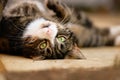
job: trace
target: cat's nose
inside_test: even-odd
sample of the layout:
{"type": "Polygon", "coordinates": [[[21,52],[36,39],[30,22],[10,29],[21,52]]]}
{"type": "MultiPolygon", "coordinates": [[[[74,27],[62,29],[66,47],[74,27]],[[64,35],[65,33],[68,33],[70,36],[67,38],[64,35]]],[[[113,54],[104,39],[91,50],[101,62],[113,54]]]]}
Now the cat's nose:
{"type": "Polygon", "coordinates": [[[49,27],[48,29],[47,27],[46,34],[51,35],[52,35],[52,31],[49,27]]]}

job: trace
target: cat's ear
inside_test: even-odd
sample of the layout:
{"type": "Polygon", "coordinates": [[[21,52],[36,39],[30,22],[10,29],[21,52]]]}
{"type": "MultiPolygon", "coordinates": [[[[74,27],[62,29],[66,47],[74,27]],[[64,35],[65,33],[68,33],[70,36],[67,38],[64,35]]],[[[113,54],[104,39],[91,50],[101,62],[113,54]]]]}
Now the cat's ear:
{"type": "Polygon", "coordinates": [[[75,45],[72,50],[68,53],[69,54],[65,56],[65,59],[87,59],[85,57],[80,50],[80,48],[79,47],[75,45]]]}

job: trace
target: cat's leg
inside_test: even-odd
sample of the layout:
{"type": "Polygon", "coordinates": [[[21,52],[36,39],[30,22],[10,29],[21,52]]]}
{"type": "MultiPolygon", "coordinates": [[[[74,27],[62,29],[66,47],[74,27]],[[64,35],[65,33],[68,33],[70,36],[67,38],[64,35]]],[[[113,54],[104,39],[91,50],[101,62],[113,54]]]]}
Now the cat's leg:
{"type": "Polygon", "coordinates": [[[96,29],[95,34],[92,35],[96,35],[98,36],[93,39],[94,40],[95,38],[97,42],[97,46],[100,41],[100,44],[110,46],[120,46],[120,26],[112,26],[112,27],[100,29],[98,28],[96,29]],[[99,35],[101,38],[98,38],[99,35]],[[99,33],[99,34],[98,35],[98,33],[99,33]]]}
{"type": "Polygon", "coordinates": [[[73,23],[77,23],[84,26],[84,27],[88,28],[92,28],[93,26],[93,24],[91,20],[87,17],[85,13],[81,11],[73,10],[66,5],[62,3],[61,3],[57,0],[46,0],[46,4],[49,9],[53,10],[56,14],[56,15],[60,21],[63,21],[65,23],[69,21],[71,21],[73,23]]]}
{"type": "Polygon", "coordinates": [[[61,3],[57,0],[47,0],[45,1],[46,5],[49,9],[54,11],[58,19],[61,21],[62,21],[63,19],[64,23],[68,21],[69,21],[69,20],[71,16],[71,12],[70,8],[69,8],[63,3],[61,3]]]}
{"type": "Polygon", "coordinates": [[[4,10],[3,11],[3,16],[8,17],[33,17],[34,15],[34,17],[38,15],[43,15],[40,13],[44,13],[45,11],[43,4],[39,1],[35,0],[30,0],[26,1],[28,0],[24,1],[25,0],[17,1],[11,0],[13,2],[10,2],[10,0],[8,2],[10,4],[6,5],[6,6],[4,10]]]}
{"type": "Polygon", "coordinates": [[[93,23],[92,22],[84,12],[79,10],[80,11],[74,10],[74,16],[76,20],[77,23],[85,27],[90,29],[94,27],[93,23]]]}
{"type": "MultiPolygon", "coordinates": [[[[89,35],[92,37],[88,38],[88,42],[91,42],[89,43],[93,45],[90,46],[106,46],[104,45],[109,46],[120,46],[120,26],[112,26],[108,28],[98,29],[100,28],[93,29],[92,33],[90,33],[90,30],[88,30],[89,32],[88,36],[89,35]]],[[[85,44],[87,42],[86,40],[85,44]]]]}

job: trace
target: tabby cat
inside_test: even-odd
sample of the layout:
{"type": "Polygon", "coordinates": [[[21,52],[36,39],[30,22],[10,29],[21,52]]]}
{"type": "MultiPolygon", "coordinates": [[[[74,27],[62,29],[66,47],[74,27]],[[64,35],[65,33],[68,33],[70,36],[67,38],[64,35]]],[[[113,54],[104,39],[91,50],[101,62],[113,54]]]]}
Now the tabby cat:
{"type": "Polygon", "coordinates": [[[82,14],[82,11],[80,14],[75,11],[73,11],[63,3],[58,2],[60,1],[54,0],[47,0],[43,1],[37,0],[19,0],[21,1],[13,0],[8,0],[8,2],[3,11],[2,19],[0,25],[0,35],[1,39],[0,44],[0,51],[3,52],[9,53],[20,54],[20,55],[34,59],[61,59],[66,58],[81,59],[85,59],[84,55],[80,52],[80,47],[96,46],[113,45],[120,45],[120,35],[118,35],[120,32],[120,27],[107,29],[100,30],[100,29],[94,27],[94,26],[89,19],[82,14]]]}

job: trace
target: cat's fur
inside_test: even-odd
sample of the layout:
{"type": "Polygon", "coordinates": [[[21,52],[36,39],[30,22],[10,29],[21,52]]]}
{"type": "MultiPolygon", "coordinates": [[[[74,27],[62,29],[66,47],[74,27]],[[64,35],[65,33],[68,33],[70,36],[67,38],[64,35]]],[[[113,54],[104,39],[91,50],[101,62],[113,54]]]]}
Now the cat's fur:
{"type": "Polygon", "coordinates": [[[112,29],[114,28],[100,30],[100,29],[95,28],[89,19],[82,14],[82,11],[79,15],[78,13],[73,11],[65,5],[61,3],[60,3],[56,0],[45,0],[45,2],[41,2],[38,0],[31,0],[27,1],[25,0],[19,1],[13,0],[9,0],[8,3],[3,12],[3,17],[1,21],[1,27],[0,31],[1,33],[1,38],[3,39],[4,45],[2,43],[1,51],[3,52],[7,51],[9,53],[18,53],[22,54],[27,57],[30,57],[34,59],[54,59],[69,58],[73,58],[80,59],[85,58],[82,53],[81,53],[79,48],[82,47],[94,46],[113,45],[120,45],[120,41],[118,36],[117,38],[117,35],[120,30],[120,29],[112,29]],[[60,42],[59,39],[63,39],[63,42],[60,42]],[[45,43],[45,45],[41,46],[42,43],[45,43]],[[44,49],[40,49],[45,46],[46,48],[44,49]],[[3,46],[5,45],[10,45],[8,46],[3,46]]]}
{"type": "MultiPolygon", "coordinates": [[[[6,6],[3,12],[3,17],[1,21],[1,32],[2,36],[0,37],[3,37],[8,40],[6,45],[9,45],[9,49],[5,48],[0,50],[3,51],[8,51],[8,53],[15,53],[19,54],[19,53],[27,57],[29,57],[35,59],[57,59],[70,58],[74,58],[78,59],[85,58],[80,51],[76,44],[76,39],[73,33],[68,29],[64,27],[55,20],[51,19],[54,17],[51,14],[49,15],[46,14],[50,11],[46,9],[45,5],[41,4],[39,1],[35,0],[36,1],[30,0],[28,1],[21,1],[18,5],[14,4],[14,5],[9,7],[9,10],[8,8],[9,4],[7,7],[6,6]],[[59,41],[59,38],[65,41],[62,41],[64,42],[59,41]],[[43,45],[44,47],[44,43],[46,48],[42,48],[43,45]],[[43,44],[42,46],[40,45],[43,44]]],[[[47,3],[48,4],[51,2],[47,3]]]]}

